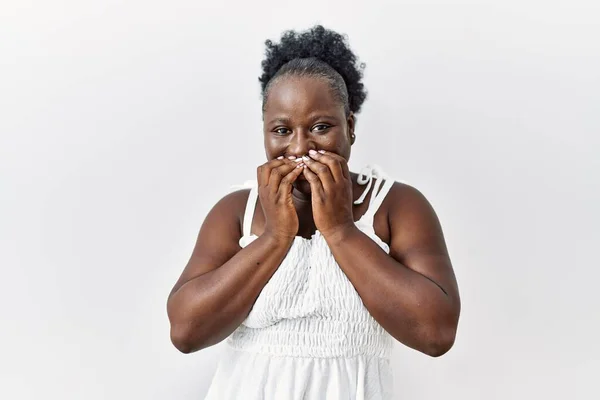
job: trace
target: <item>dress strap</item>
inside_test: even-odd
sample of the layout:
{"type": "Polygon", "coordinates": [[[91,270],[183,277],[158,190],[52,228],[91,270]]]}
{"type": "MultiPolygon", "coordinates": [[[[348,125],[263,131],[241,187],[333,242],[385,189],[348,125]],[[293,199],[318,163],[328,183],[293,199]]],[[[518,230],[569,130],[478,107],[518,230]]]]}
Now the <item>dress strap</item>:
{"type": "Polygon", "coordinates": [[[258,196],[258,186],[256,181],[249,180],[244,182],[244,184],[240,185],[235,185],[230,188],[235,189],[243,189],[250,188],[250,190],[246,205],[243,222],[242,228],[244,237],[250,236],[253,217],[255,209],[258,196]]]}
{"type": "Polygon", "coordinates": [[[367,165],[361,171],[356,182],[361,185],[366,184],[368,185],[361,195],[359,199],[354,202],[354,204],[361,204],[364,200],[372,185],[373,187],[373,191],[369,203],[369,207],[361,219],[364,218],[367,223],[372,224],[374,216],[394,183],[394,180],[390,179],[380,166],[376,165],[367,165]],[[375,184],[372,183],[375,178],[375,184]],[[383,183],[383,187],[379,190],[383,183]]]}

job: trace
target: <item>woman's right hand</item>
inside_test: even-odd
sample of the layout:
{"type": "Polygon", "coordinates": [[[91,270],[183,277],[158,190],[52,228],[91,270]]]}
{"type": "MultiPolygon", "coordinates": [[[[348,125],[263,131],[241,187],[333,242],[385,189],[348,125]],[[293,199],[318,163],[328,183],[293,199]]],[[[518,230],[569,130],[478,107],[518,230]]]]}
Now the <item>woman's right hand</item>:
{"type": "Polygon", "coordinates": [[[277,159],[271,160],[257,168],[258,193],[265,218],[265,228],[264,233],[286,240],[293,239],[297,234],[299,227],[299,222],[297,214],[292,198],[292,185],[303,171],[302,163],[298,163],[292,160],[281,157],[277,159]]]}

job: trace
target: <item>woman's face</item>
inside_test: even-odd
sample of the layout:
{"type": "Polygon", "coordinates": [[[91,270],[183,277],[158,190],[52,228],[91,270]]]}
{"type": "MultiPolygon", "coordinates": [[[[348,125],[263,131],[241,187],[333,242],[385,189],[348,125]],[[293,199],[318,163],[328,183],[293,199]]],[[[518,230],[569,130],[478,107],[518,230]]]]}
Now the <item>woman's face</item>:
{"type": "MultiPolygon", "coordinates": [[[[280,156],[287,157],[291,156],[300,157],[307,154],[310,149],[334,152],[349,161],[351,142],[350,137],[354,129],[354,115],[347,116],[342,103],[333,95],[331,87],[327,81],[321,78],[310,77],[286,76],[280,78],[270,87],[263,115],[265,152],[268,160],[274,159],[280,156]]],[[[302,174],[299,179],[304,179],[302,174]]]]}

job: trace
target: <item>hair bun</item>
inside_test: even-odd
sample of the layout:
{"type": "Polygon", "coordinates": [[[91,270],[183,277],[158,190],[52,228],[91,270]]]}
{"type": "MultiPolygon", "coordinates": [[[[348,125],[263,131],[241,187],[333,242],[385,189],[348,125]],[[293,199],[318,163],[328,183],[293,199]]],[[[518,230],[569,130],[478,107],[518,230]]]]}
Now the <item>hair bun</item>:
{"type": "Polygon", "coordinates": [[[260,78],[262,92],[264,93],[268,83],[276,74],[282,66],[294,59],[316,58],[328,64],[341,75],[347,87],[350,110],[356,113],[360,111],[361,106],[366,98],[366,92],[362,82],[364,63],[359,63],[355,54],[350,50],[346,36],[325,28],[321,25],[317,25],[310,29],[300,32],[289,30],[283,33],[279,43],[274,43],[270,40],[265,40],[266,50],[266,57],[261,63],[263,72],[260,78]]]}

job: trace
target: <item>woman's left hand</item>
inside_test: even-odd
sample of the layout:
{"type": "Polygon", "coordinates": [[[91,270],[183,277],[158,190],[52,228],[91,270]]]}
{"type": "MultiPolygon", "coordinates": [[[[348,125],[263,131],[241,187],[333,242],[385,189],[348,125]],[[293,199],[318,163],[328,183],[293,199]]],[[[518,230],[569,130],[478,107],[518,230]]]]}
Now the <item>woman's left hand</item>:
{"type": "Polygon", "coordinates": [[[355,227],[352,207],[353,201],[352,182],[346,159],[336,154],[320,150],[319,152],[311,150],[308,157],[302,157],[305,165],[303,173],[311,187],[312,206],[313,216],[316,227],[325,238],[341,235],[355,227]]]}

